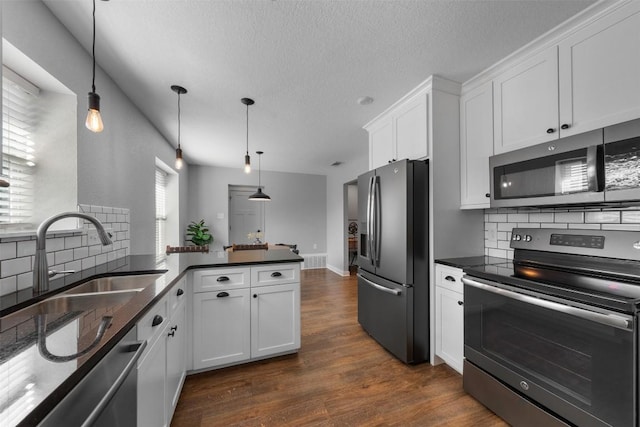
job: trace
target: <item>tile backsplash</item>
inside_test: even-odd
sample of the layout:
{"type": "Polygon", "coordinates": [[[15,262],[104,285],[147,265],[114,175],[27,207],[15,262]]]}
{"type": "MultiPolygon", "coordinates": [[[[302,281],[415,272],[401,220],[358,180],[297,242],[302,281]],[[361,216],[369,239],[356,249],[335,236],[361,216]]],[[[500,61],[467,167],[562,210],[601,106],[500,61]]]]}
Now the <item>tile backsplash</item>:
{"type": "Polygon", "coordinates": [[[525,228],[591,229],[640,231],[640,206],[622,209],[598,208],[579,210],[575,209],[549,208],[536,209],[524,208],[510,208],[488,209],[484,210],[484,249],[485,255],[513,259],[513,250],[509,248],[512,229],[516,227],[525,228]]]}
{"type": "MultiPolygon", "coordinates": [[[[78,211],[94,216],[104,225],[106,230],[111,233],[113,244],[104,247],[97,238],[94,226],[85,220],[81,229],[70,231],[50,231],[47,235],[47,261],[51,270],[73,270],[78,271],[111,261],[129,255],[130,247],[130,209],[89,205],[78,205],[78,211]]],[[[33,267],[36,244],[35,232],[27,233],[11,234],[4,236],[0,235],[0,297],[32,286],[33,276],[33,267]]]]}

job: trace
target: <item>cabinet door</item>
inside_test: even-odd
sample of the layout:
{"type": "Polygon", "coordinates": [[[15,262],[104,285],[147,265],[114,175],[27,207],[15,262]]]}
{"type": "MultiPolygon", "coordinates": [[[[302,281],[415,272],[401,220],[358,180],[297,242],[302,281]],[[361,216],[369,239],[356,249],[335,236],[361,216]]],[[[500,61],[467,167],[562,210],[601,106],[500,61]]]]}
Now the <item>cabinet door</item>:
{"type": "Polygon", "coordinates": [[[436,286],[435,290],[436,302],[436,355],[440,357],[450,366],[460,373],[463,373],[464,339],[464,323],[463,294],[440,287],[436,286]]]}
{"type": "Polygon", "coordinates": [[[165,370],[166,356],[165,352],[166,342],[164,338],[160,337],[148,350],[145,357],[138,364],[137,373],[138,377],[137,392],[137,427],[153,427],[166,426],[165,412],[164,408],[166,400],[165,395],[165,370]]]}
{"type": "Polygon", "coordinates": [[[393,157],[397,160],[406,159],[417,159],[426,157],[428,153],[427,129],[428,105],[427,101],[428,99],[428,94],[421,94],[400,107],[393,113],[394,119],[395,131],[396,155],[393,157]]]}
{"type": "Polygon", "coordinates": [[[293,284],[265,286],[250,289],[252,293],[251,314],[251,358],[258,358],[274,354],[297,350],[300,346],[300,283],[293,284]]]}
{"type": "Polygon", "coordinates": [[[194,370],[222,365],[249,359],[250,355],[250,320],[251,310],[249,289],[233,289],[219,292],[208,292],[194,294],[193,331],[193,338],[194,370]]]}
{"type": "Polygon", "coordinates": [[[640,117],[640,2],[630,2],[571,35],[559,44],[560,78],[560,123],[569,127],[565,130],[561,130],[563,136],[580,133],[640,117]]]}
{"type": "Polygon", "coordinates": [[[558,58],[557,47],[554,46],[509,69],[494,79],[494,153],[497,154],[548,141],[558,138],[558,58]]]}
{"type": "Polygon", "coordinates": [[[186,316],[186,303],[182,302],[176,309],[165,333],[166,339],[166,403],[165,407],[167,411],[166,419],[170,422],[178,400],[183,382],[186,374],[186,355],[187,339],[186,316]]]}
{"type": "Polygon", "coordinates": [[[493,153],[493,85],[490,81],[461,96],[460,102],[461,114],[461,129],[460,134],[461,154],[461,208],[488,208],[490,200],[488,196],[490,191],[489,158],[493,153]]]}
{"type": "Polygon", "coordinates": [[[391,117],[386,117],[381,119],[369,128],[369,157],[370,169],[374,169],[388,163],[395,157],[393,146],[393,129],[391,117]]]}

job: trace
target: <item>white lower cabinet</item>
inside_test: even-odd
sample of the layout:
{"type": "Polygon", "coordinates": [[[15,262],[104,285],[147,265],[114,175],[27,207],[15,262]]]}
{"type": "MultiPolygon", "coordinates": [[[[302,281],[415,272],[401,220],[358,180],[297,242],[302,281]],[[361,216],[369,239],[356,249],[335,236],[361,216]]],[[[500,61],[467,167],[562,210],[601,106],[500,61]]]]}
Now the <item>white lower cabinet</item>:
{"type": "Polygon", "coordinates": [[[250,288],[243,289],[233,289],[215,292],[194,293],[193,338],[194,369],[201,369],[213,366],[224,365],[250,359],[250,288]]]}
{"type": "Polygon", "coordinates": [[[232,288],[216,290],[215,292],[198,292],[199,289],[206,289],[195,282],[208,275],[194,274],[193,315],[193,368],[197,370],[226,366],[279,354],[296,351],[300,346],[300,302],[299,263],[291,264],[284,263],[247,267],[244,277],[251,277],[250,282],[243,289],[232,288]]]}
{"type": "Polygon", "coordinates": [[[464,343],[464,303],[463,286],[461,280],[463,273],[461,269],[436,264],[435,308],[436,312],[436,355],[446,363],[460,373],[463,373],[464,343]]]}
{"type": "Polygon", "coordinates": [[[251,357],[258,358],[294,350],[300,348],[300,286],[298,282],[293,284],[275,285],[252,288],[251,321],[251,357]]]}
{"type": "Polygon", "coordinates": [[[137,427],[160,427],[169,425],[186,375],[187,326],[186,317],[186,280],[182,279],[153,307],[147,312],[137,324],[138,332],[138,340],[147,340],[147,347],[138,364],[137,371],[138,386],[137,393],[137,427]]]}

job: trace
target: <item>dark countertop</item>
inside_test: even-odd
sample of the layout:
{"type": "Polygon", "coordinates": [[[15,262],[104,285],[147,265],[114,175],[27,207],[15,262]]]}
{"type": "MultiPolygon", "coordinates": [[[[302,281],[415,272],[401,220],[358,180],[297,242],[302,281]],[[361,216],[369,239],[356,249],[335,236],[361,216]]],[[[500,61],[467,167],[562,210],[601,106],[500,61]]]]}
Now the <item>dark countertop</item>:
{"type": "Polygon", "coordinates": [[[34,425],[41,421],[74,386],[100,361],[152,306],[176,285],[189,269],[216,268],[261,264],[302,262],[303,258],[286,249],[254,250],[219,253],[190,253],[170,254],[162,263],[157,264],[154,255],[132,255],[51,281],[50,285],[51,291],[35,297],[31,289],[2,297],[2,305],[0,309],[0,368],[7,363],[13,375],[0,377],[0,381],[16,382],[11,384],[0,384],[9,389],[8,402],[23,402],[32,408],[28,414],[9,414],[17,417],[7,425],[34,425]],[[163,273],[158,279],[152,278],[151,283],[126,302],[83,310],[34,315],[32,310],[22,309],[94,278],[119,275],[159,273],[163,273]],[[99,323],[104,315],[112,316],[112,322],[98,346],[82,357],[66,362],[52,362],[43,357],[38,350],[36,320],[44,321],[47,329],[46,339],[50,351],[59,355],[72,354],[84,348],[94,340],[99,323]],[[25,376],[18,375],[18,370],[22,370],[25,376]]]}
{"type": "Polygon", "coordinates": [[[486,256],[476,256],[455,258],[439,259],[435,260],[435,262],[441,264],[453,267],[462,269],[470,267],[508,263],[509,261],[508,259],[496,257],[486,256]]]}

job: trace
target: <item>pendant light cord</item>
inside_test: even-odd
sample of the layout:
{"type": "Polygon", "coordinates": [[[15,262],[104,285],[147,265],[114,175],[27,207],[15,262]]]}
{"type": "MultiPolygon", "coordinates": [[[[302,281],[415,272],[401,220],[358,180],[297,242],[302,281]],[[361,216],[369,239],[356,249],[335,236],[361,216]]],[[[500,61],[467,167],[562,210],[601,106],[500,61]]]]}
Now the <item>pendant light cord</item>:
{"type": "Polygon", "coordinates": [[[181,126],[181,116],[180,97],[181,94],[178,90],[178,148],[180,148],[180,144],[181,126]]]}
{"type": "Polygon", "coordinates": [[[248,147],[249,129],[249,116],[248,112],[249,108],[249,104],[246,104],[246,154],[248,155],[248,147]]]}
{"type": "Polygon", "coordinates": [[[96,29],[96,22],[95,18],[96,10],[96,0],[93,0],[93,30],[92,49],[93,65],[92,86],[92,93],[95,93],[95,69],[96,65],[95,56],[95,51],[96,29]]]}

